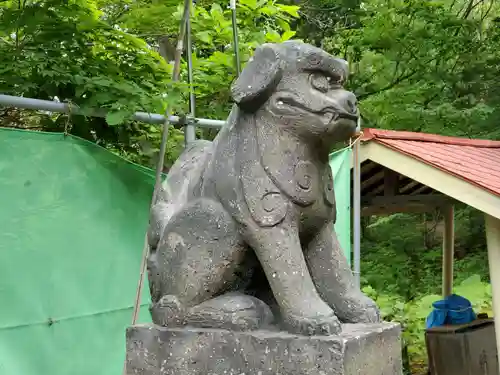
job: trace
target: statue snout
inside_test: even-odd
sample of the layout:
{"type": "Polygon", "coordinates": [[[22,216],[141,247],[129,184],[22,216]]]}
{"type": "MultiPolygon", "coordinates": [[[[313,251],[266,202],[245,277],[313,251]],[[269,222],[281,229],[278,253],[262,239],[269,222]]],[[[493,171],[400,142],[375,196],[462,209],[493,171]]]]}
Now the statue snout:
{"type": "Polygon", "coordinates": [[[325,101],[325,111],[330,112],[330,111],[336,113],[338,117],[356,120],[358,119],[359,115],[356,96],[351,92],[343,89],[339,89],[327,94],[326,94],[324,99],[325,101]]]}
{"type": "Polygon", "coordinates": [[[357,99],[355,95],[351,92],[345,90],[341,90],[341,92],[339,100],[340,107],[345,110],[345,112],[352,114],[356,114],[356,116],[358,112],[357,103],[357,99]]]}

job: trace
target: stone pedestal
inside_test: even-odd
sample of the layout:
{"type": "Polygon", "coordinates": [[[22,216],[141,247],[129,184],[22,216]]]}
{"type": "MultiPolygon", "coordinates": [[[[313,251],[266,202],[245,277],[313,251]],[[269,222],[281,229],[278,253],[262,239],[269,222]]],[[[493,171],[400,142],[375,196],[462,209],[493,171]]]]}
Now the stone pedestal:
{"type": "Polygon", "coordinates": [[[149,324],[130,327],[127,331],[127,375],[314,375],[402,375],[400,328],[398,324],[388,323],[366,324],[344,325],[342,334],[338,336],[299,336],[279,331],[264,331],[236,332],[217,329],[185,328],[167,328],[149,324]]]}

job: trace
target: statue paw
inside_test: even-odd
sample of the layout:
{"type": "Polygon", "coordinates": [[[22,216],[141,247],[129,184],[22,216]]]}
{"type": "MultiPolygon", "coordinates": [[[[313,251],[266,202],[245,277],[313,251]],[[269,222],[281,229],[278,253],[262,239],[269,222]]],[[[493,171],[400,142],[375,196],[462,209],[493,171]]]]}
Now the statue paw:
{"type": "Polygon", "coordinates": [[[154,324],[171,327],[178,327],[188,325],[193,327],[214,328],[227,329],[238,331],[256,330],[271,325],[274,319],[274,317],[269,307],[257,298],[237,293],[229,293],[226,295],[220,296],[189,308],[182,305],[177,297],[172,295],[163,296],[158,302],[152,305],[151,312],[154,324]]]}
{"type": "Polygon", "coordinates": [[[357,317],[355,316],[353,323],[376,323],[380,322],[380,312],[375,302],[370,298],[364,295],[362,295],[359,300],[358,306],[354,309],[358,311],[357,317]]]}
{"type": "Polygon", "coordinates": [[[153,304],[150,309],[152,317],[153,323],[164,326],[180,326],[184,324],[185,310],[180,302],[176,296],[171,295],[167,295],[162,297],[159,301],[153,304]]]}
{"type": "Polygon", "coordinates": [[[375,302],[370,298],[363,294],[358,295],[354,295],[345,299],[345,305],[343,309],[344,311],[341,315],[342,320],[347,323],[377,323],[381,321],[380,312],[375,302]]]}
{"type": "Polygon", "coordinates": [[[335,314],[325,316],[315,316],[309,317],[289,315],[285,319],[286,329],[290,332],[298,334],[310,336],[317,335],[331,335],[341,333],[341,325],[339,320],[335,314]]]}
{"type": "Polygon", "coordinates": [[[380,312],[377,306],[375,304],[372,306],[367,306],[366,309],[365,316],[366,322],[373,323],[378,323],[381,321],[380,312]]]}
{"type": "Polygon", "coordinates": [[[270,325],[274,319],[274,317],[269,307],[262,301],[254,297],[238,293],[228,293],[203,303],[190,309],[186,319],[186,324],[194,326],[227,329],[238,331],[242,331],[255,330],[270,325]]]}

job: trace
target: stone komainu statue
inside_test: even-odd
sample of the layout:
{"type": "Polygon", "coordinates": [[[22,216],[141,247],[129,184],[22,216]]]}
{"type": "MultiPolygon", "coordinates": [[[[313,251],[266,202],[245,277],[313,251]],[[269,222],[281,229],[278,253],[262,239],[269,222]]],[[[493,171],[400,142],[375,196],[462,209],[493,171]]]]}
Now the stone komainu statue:
{"type": "Polygon", "coordinates": [[[151,250],[148,262],[148,271],[153,303],[151,309],[154,323],[166,326],[188,325],[239,330],[253,330],[275,323],[294,333],[309,335],[338,333],[341,329],[340,322],[378,322],[379,314],[376,305],[355,286],[352,274],[333,230],[335,219],[335,198],[329,160],[332,145],[353,135],[359,116],[354,95],[342,88],[348,74],[346,63],[313,46],[295,41],[279,44],[266,44],[258,48],[231,89],[234,105],[226,124],[213,142],[198,141],[188,146],[172,168],[152,212],[148,237],[151,250]]]}

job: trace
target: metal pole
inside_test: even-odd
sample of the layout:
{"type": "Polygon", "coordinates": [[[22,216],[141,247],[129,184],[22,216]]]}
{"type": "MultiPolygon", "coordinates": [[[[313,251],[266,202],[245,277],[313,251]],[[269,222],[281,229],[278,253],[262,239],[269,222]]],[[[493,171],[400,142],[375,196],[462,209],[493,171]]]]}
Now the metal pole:
{"type": "MultiPolygon", "coordinates": [[[[190,88],[189,102],[190,106],[190,117],[193,118],[195,117],[195,96],[193,84],[193,76],[192,53],[191,24],[190,19],[190,12],[188,7],[188,15],[186,21],[186,38],[187,44],[186,48],[188,68],[188,80],[190,88]]],[[[192,123],[189,122],[184,126],[185,142],[186,147],[190,142],[192,142],[196,139],[195,128],[192,123]]]]}
{"type": "MultiPolygon", "coordinates": [[[[360,184],[361,186],[360,168],[359,145],[359,140],[356,140],[353,146],[353,222],[353,271],[355,282],[355,284],[359,289],[360,285],[360,241],[361,233],[360,213],[361,207],[360,203],[361,197],[360,184]]],[[[357,133],[361,132],[361,123],[359,119],[358,124],[357,133]]]]}
{"type": "Polygon", "coordinates": [[[238,77],[240,74],[240,67],[241,69],[239,53],[238,32],[237,26],[236,7],[236,0],[230,0],[230,7],[232,14],[232,21],[233,41],[233,45],[235,61],[236,72],[238,77]]]}
{"type": "MultiPolygon", "coordinates": [[[[26,109],[37,110],[52,112],[77,114],[103,118],[106,117],[107,111],[102,109],[98,109],[83,112],[79,107],[73,104],[70,107],[67,103],[63,103],[52,101],[21,97],[0,94],[0,106],[7,107],[14,107],[26,109]]],[[[132,119],[134,120],[146,123],[157,124],[163,124],[167,118],[163,115],[159,114],[154,114],[143,112],[135,112],[132,119]]],[[[193,118],[195,126],[214,128],[220,128],[225,125],[225,121],[199,118],[193,118]]],[[[168,119],[171,124],[178,124],[183,122],[183,119],[177,116],[169,116],[168,119]]]]}

